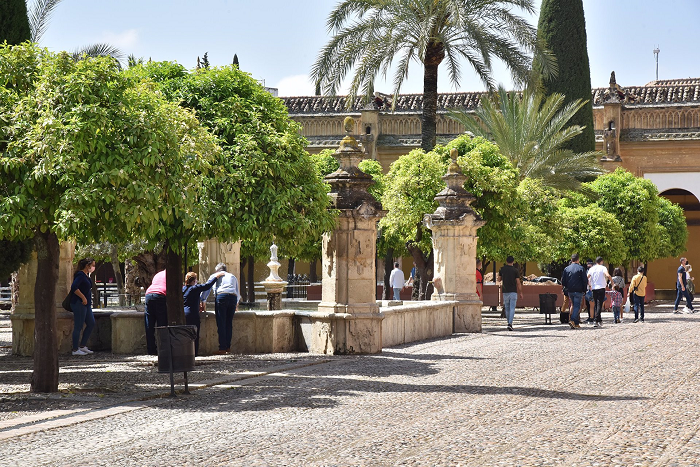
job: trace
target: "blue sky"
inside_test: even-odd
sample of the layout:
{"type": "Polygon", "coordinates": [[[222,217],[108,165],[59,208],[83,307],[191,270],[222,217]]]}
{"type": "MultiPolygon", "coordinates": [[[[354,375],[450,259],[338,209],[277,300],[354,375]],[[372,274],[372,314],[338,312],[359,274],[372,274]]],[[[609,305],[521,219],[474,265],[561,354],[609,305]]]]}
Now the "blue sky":
{"type": "MultiPolygon", "coordinates": [[[[281,96],[313,94],[313,87],[306,78],[318,52],[330,37],[325,25],[327,17],[337,2],[332,0],[105,0],[64,0],[56,9],[41,44],[52,50],[73,50],[80,46],[98,42],[108,42],[137,57],[176,61],[189,68],[195,67],[197,57],[207,52],[211,65],[231,64],[234,53],[238,55],[242,69],[271,87],[278,87],[281,96]]],[[[699,77],[700,49],[697,44],[697,21],[700,16],[700,0],[584,0],[593,87],[606,87],[613,69],[620,85],[643,85],[655,78],[654,46],[659,45],[659,79],[699,77]]],[[[451,86],[445,69],[440,68],[440,92],[483,90],[483,86],[465,64],[459,89],[451,86]]],[[[422,93],[422,69],[416,62],[411,68],[401,93],[422,93]]],[[[497,66],[494,75],[496,80],[510,86],[509,74],[502,66],[497,66]]],[[[376,84],[377,91],[390,93],[392,89],[390,76],[388,82],[376,84]]],[[[530,20],[536,25],[537,15],[530,20]]]]}

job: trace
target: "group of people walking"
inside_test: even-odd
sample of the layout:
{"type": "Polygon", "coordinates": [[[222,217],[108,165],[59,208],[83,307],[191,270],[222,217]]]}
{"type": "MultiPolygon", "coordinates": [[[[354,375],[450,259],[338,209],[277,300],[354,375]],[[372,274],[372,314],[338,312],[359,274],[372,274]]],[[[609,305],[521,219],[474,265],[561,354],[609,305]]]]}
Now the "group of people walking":
{"type": "MultiPolygon", "coordinates": [[[[615,268],[612,277],[600,256],[594,262],[588,259],[586,268],[582,265],[578,254],[572,254],[570,263],[565,269],[561,278],[564,300],[561,308],[562,316],[567,316],[566,321],[573,330],[581,327],[581,312],[584,308],[588,310],[588,317],[585,323],[598,327],[602,326],[602,312],[606,301],[609,296],[615,323],[621,323],[624,294],[626,285],[621,268],[615,268]]],[[[498,274],[502,283],[503,308],[508,330],[512,331],[514,315],[517,299],[522,297],[522,282],[519,269],[514,265],[514,258],[508,255],[505,265],[500,269],[498,274]]],[[[645,322],[644,304],[646,296],[647,278],[645,274],[644,266],[640,265],[627,288],[627,294],[630,306],[634,311],[634,323],[645,322]]],[[[681,258],[681,266],[677,269],[675,313],[680,313],[679,304],[683,298],[687,302],[682,311],[688,313],[695,313],[692,303],[693,283],[690,273],[692,269],[685,258],[681,258]]]]}
{"type": "MultiPolygon", "coordinates": [[[[213,290],[215,297],[215,312],[218,336],[218,354],[230,353],[233,334],[232,328],[233,318],[240,301],[240,292],[237,278],[227,270],[225,263],[218,263],[214,272],[204,284],[197,284],[197,274],[193,272],[187,273],[182,289],[186,324],[196,326],[195,355],[199,354],[199,339],[201,323],[200,313],[205,311],[205,302],[213,290]]],[[[95,320],[92,308],[92,283],[89,276],[95,269],[95,261],[91,258],[80,259],[70,291],[70,304],[74,317],[74,328],[72,336],[72,355],[81,356],[94,353],[86,345],[95,325],[95,320]]],[[[166,285],[166,270],[157,273],[146,291],[145,300],[145,329],[147,352],[151,355],[157,355],[155,332],[156,326],[167,326],[166,285]]]]}

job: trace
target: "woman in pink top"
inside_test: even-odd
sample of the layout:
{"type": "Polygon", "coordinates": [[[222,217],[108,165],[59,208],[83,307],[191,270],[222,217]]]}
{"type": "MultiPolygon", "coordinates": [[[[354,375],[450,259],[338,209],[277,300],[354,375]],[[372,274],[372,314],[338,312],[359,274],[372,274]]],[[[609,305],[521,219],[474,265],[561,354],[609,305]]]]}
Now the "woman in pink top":
{"type": "Polygon", "coordinates": [[[155,335],[155,326],[167,326],[166,288],[166,271],[164,270],[159,272],[154,276],[151,284],[146,291],[145,300],[145,326],[147,349],[149,355],[157,355],[157,351],[155,335]]]}

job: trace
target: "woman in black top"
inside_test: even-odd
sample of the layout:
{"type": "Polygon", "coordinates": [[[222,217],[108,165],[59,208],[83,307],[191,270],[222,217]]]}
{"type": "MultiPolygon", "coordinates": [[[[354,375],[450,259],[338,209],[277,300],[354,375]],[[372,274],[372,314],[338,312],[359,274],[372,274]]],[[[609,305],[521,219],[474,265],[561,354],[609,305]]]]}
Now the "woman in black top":
{"type": "Polygon", "coordinates": [[[74,317],[74,328],[72,336],[72,355],[81,356],[94,353],[87,346],[87,342],[95,325],[95,319],[92,310],[92,284],[89,276],[95,269],[95,261],[91,258],[84,258],[79,261],[78,266],[78,270],[74,275],[74,279],[70,291],[71,295],[70,304],[74,317]],[[85,324],[85,330],[80,340],[80,334],[85,324]]]}
{"type": "Polygon", "coordinates": [[[197,328],[197,336],[195,342],[195,356],[198,355],[200,325],[199,309],[201,292],[211,289],[217,279],[226,273],[222,271],[212,276],[205,284],[197,284],[197,274],[193,272],[186,273],[186,285],[182,288],[183,294],[184,308],[187,325],[195,325],[197,328]]]}

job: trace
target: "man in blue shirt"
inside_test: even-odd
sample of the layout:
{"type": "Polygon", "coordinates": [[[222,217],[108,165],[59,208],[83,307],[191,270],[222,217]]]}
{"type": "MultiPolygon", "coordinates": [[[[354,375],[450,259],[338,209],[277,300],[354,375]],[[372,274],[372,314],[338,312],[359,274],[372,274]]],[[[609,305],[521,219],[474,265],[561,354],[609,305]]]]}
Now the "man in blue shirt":
{"type": "Polygon", "coordinates": [[[571,261],[570,265],[566,267],[562,275],[561,281],[563,288],[567,293],[572,303],[572,310],[569,323],[572,329],[580,328],[580,311],[582,298],[587,288],[588,281],[585,269],[579,264],[579,255],[575,253],[571,257],[571,261]]]}
{"type": "MultiPolygon", "coordinates": [[[[227,266],[223,263],[219,263],[215,268],[215,273],[210,278],[222,271],[226,274],[218,278],[212,289],[215,295],[215,312],[219,342],[219,347],[218,354],[225,354],[230,352],[232,337],[232,321],[237,308],[240,297],[239,287],[237,278],[232,274],[227,271],[227,266]]],[[[208,291],[204,291],[201,296],[201,300],[205,301],[209,295],[208,291]]]]}

